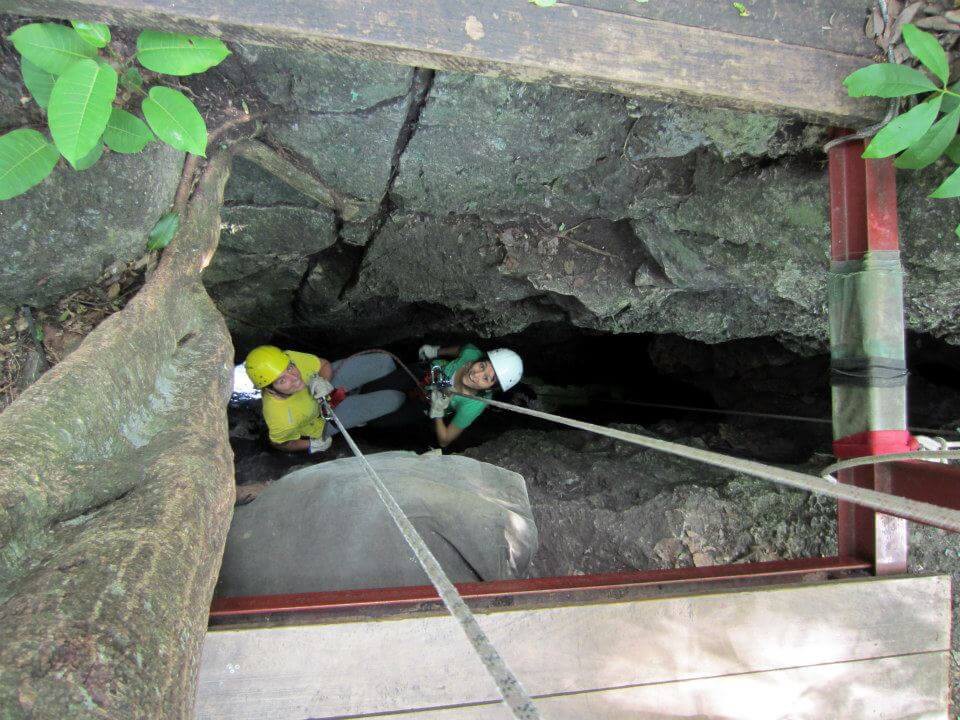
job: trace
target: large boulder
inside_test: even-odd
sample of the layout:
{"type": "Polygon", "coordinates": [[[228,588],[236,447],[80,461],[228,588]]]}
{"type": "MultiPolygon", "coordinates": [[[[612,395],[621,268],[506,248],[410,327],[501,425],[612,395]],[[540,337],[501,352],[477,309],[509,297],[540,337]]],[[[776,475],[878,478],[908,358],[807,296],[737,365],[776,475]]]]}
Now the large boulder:
{"type": "Polygon", "coordinates": [[[136,155],[107,153],[96,166],[80,174],[61,163],[45,181],[22,195],[0,203],[0,253],[4,260],[0,265],[0,306],[14,307],[22,304],[44,306],[75,290],[93,283],[108,264],[136,259],[144,253],[147,235],[160,216],[170,207],[182,170],[183,154],[163,144],[153,142],[143,153],[136,155]]]}

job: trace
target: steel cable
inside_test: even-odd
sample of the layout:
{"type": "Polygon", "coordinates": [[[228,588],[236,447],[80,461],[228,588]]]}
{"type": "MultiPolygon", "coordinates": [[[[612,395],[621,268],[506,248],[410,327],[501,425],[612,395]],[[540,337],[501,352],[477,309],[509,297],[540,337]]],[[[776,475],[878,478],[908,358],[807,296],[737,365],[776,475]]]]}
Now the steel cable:
{"type": "MultiPolygon", "coordinates": [[[[802,490],[827,496],[926,524],[960,532],[960,512],[926,503],[870,489],[837,483],[820,477],[730,456],[712,451],[689,447],[681,444],[576,420],[481,397],[454,392],[458,396],[479,401],[494,407],[567,426],[704,463],[725,469],[743,473],[802,490]]],[[[928,452],[925,457],[932,458],[943,454],[938,452],[928,452]]]]}

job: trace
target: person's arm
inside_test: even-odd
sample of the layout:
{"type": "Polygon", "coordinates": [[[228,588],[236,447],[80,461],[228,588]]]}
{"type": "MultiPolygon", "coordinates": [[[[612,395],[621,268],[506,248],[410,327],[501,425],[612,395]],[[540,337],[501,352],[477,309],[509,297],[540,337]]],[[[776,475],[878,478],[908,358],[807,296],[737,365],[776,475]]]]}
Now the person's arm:
{"type": "Polygon", "coordinates": [[[452,359],[458,357],[461,351],[461,346],[457,345],[455,346],[445,346],[440,348],[438,352],[438,357],[452,359]]]}
{"type": "Polygon", "coordinates": [[[321,363],[320,368],[318,372],[319,375],[328,381],[331,381],[332,379],[333,372],[331,363],[327,360],[323,358],[319,358],[321,363]]]}
{"type": "Polygon", "coordinates": [[[445,448],[460,436],[463,431],[463,429],[451,423],[446,425],[441,418],[434,419],[434,427],[438,443],[441,448],[445,448]]]}
{"type": "Polygon", "coordinates": [[[304,452],[309,450],[310,446],[310,440],[307,438],[300,438],[280,443],[276,443],[271,440],[271,444],[274,448],[288,452],[304,452]]]}

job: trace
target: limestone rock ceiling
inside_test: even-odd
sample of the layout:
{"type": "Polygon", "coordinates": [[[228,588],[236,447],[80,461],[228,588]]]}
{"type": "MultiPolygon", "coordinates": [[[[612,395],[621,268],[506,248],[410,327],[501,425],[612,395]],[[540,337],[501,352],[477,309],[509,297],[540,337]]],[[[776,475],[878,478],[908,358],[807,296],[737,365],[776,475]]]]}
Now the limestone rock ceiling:
{"type": "MultiPolygon", "coordinates": [[[[826,347],[825,292],[829,235],[823,128],[761,115],[654,102],[471,75],[431,71],[317,54],[238,45],[230,59],[215,71],[236,87],[251,87],[279,112],[265,125],[264,139],[304,164],[333,188],[359,200],[360,213],[348,222],[249,163],[237,159],[227,191],[223,238],[205,280],[241,345],[266,338],[276,328],[334,333],[345,343],[381,343],[431,332],[498,335],[519,331],[535,322],[559,320],[602,331],[672,333],[709,342],[770,335],[806,351],[826,347]]],[[[143,236],[165,207],[175,186],[180,156],[157,148],[142,157],[108,157],[98,183],[66,170],[24,199],[7,200],[0,209],[0,238],[7,260],[0,273],[0,305],[44,304],[93,280],[107,262],[138,257],[143,236]]],[[[958,203],[924,199],[935,179],[904,172],[900,180],[901,233],[907,270],[906,303],[909,328],[960,340],[957,318],[958,203]]]]}
{"type": "MultiPolygon", "coordinates": [[[[207,282],[241,342],[263,339],[274,322],[294,332],[303,327],[360,343],[384,342],[436,331],[505,335],[542,320],[565,320],[577,326],[608,331],[672,333],[709,342],[769,335],[806,350],[824,348],[829,235],[827,178],[820,148],[825,129],[760,115],[681,106],[468,75],[437,73],[411,126],[412,69],[313,54],[249,47],[238,55],[267,98],[285,109],[281,121],[268,124],[267,136],[305,158],[317,174],[339,190],[362,200],[360,222],[341,222],[253,166],[238,163],[227,190],[225,218],[239,228],[224,237],[207,282]],[[412,134],[395,161],[396,176],[391,182],[391,157],[406,122],[412,134]]],[[[957,204],[924,200],[923,180],[907,173],[900,176],[903,245],[908,272],[907,303],[909,327],[958,338],[955,317],[959,299],[951,280],[960,261],[954,235],[957,204]]]]}

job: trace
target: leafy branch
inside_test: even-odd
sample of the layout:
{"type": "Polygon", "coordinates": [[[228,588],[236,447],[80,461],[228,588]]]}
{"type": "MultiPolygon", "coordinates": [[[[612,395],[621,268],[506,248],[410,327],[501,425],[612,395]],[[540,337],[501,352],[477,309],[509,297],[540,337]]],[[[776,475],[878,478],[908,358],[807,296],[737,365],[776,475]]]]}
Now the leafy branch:
{"type": "MultiPolygon", "coordinates": [[[[863,158],[881,158],[899,154],[894,162],[896,168],[917,170],[929,166],[945,154],[954,163],[960,164],[960,138],[956,135],[960,122],[960,82],[950,86],[948,57],[936,37],[911,24],[903,26],[903,37],[908,48],[925,69],[936,78],[937,82],[920,69],[890,63],[870,65],[849,75],[843,82],[852,98],[868,96],[887,98],[923,96],[913,108],[893,118],[871,141],[863,153],[863,158]]],[[[932,198],[960,197],[960,168],[956,168],[931,194],[932,198]]],[[[960,236],[960,224],[955,230],[960,236]]]]}
{"type": "Polygon", "coordinates": [[[23,80],[32,97],[46,113],[50,139],[37,129],[20,128],[0,136],[0,201],[20,195],[47,178],[62,155],[75,170],[82,171],[96,164],[106,147],[117,153],[139,153],[156,138],[175,148],[199,156],[205,156],[208,139],[206,124],[193,102],[180,91],[160,84],[146,89],[143,76],[135,64],[161,75],[184,76],[203,72],[223,61],[231,52],[221,40],[145,29],[137,38],[137,51],[132,59],[123,58],[111,45],[111,32],[105,24],[71,21],[72,27],[55,23],[33,23],[20,27],[8,37],[20,55],[23,80]],[[124,107],[126,99],[141,96],[140,111],[143,119],[124,107]],[[128,91],[118,97],[118,86],[128,91]]]}

